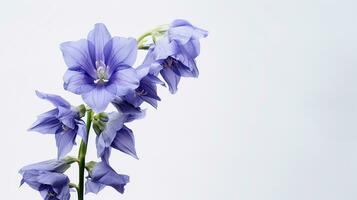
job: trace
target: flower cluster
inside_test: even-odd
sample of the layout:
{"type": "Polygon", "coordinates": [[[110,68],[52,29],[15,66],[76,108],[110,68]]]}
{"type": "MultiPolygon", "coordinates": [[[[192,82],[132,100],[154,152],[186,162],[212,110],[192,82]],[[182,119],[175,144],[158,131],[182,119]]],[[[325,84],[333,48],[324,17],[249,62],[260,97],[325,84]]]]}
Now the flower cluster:
{"type": "Polygon", "coordinates": [[[22,176],[21,184],[25,183],[40,193],[44,200],[70,200],[70,191],[76,191],[80,200],[84,199],[84,193],[97,193],[108,185],[123,194],[125,185],[129,182],[129,176],[117,173],[110,165],[110,157],[112,149],[118,150],[138,160],[133,132],[127,125],[131,121],[144,117],[145,111],[140,107],[145,102],[157,109],[160,98],[157,93],[157,85],[168,86],[170,93],[176,93],[181,77],[198,77],[198,71],[195,58],[200,54],[200,46],[199,39],[207,36],[207,31],[196,27],[184,20],[176,20],[169,25],[160,26],[142,35],[137,39],[112,36],[104,24],[96,24],[93,30],[89,32],[87,39],[62,43],[60,46],[64,60],[68,68],[64,75],[64,89],[81,96],[85,104],[74,106],[60,96],[36,91],[37,96],[48,101],[53,104],[54,108],[40,115],[29,129],[36,132],[55,135],[55,139],[58,153],[56,159],[41,162],[23,167],[19,172],[22,176]],[[91,127],[94,131],[98,162],[92,161],[86,163],[86,155],[91,127]],[[72,183],[65,172],[73,163],[77,163],[79,167],[79,184],[72,183]],[[134,67],[138,50],[147,50],[147,54],[141,65],[134,67]],[[76,142],[78,134],[81,139],[78,157],[68,156],[76,142]],[[109,103],[117,109],[111,112],[106,112],[109,103]],[[83,176],[87,170],[87,177],[83,176]],[[82,119],[86,117],[86,122],[82,119]]]}

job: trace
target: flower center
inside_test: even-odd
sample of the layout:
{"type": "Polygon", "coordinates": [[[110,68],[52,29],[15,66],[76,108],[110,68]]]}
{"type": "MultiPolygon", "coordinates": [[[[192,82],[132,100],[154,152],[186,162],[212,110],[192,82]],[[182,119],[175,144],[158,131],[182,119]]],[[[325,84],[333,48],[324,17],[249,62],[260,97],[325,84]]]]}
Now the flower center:
{"type": "Polygon", "coordinates": [[[68,131],[70,128],[63,124],[62,125],[61,127],[63,131],[68,131]]]}
{"type": "Polygon", "coordinates": [[[97,84],[102,84],[108,82],[109,80],[108,81],[107,66],[102,62],[104,61],[97,61],[96,63],[96,67],[97,71],[96,69],[97,78],[94,82],[97,84]]]}
{"type": "Polygon", "coordinates": [[[163,67],[168,67],[168,68],[172,67],[173,64],[177,64],[178,61],[171,57],[168,57],[167,60],[166,58],[162,64],[163,67]]]}
{"type": "Polygon", "coordinates": [[[147,93],[144,89],[140,88],[137,88],[136,90],[136,94],[139,96],[143,96],[147,95],[147,93]]]}

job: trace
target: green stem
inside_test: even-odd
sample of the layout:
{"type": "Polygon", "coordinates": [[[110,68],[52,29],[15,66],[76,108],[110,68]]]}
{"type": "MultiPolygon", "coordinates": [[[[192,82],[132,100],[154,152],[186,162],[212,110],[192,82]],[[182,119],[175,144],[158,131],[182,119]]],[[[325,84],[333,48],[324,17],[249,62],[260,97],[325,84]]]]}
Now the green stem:
{"type": "Polygon", "coordinates": [[[87,121],[86,126],[87,134],[86,141],[81,141],[78,157],[79,163],[79,175],[78,194],[78,200],[83,200],[84,198],[84,179],[85,163],[85,159],[87,150],[87,146],[89,135],[90,130],[91,126],[93,113],[91,109],[87,110],[87,121]]]}
{"type": "Polygon", "coordinates": [[[137,41],[138,46],[137,44],[138,49],[146,50],[150,47],[144,44],[146,42],[145,39],[146,38],[150,35],[154,43],[156,43],[156,36],[157,34],[161,34],[165,33],[168,29],[169,26],[167,25],[162,25],[150,31],[145,33],[138,38],[137,41]]]}

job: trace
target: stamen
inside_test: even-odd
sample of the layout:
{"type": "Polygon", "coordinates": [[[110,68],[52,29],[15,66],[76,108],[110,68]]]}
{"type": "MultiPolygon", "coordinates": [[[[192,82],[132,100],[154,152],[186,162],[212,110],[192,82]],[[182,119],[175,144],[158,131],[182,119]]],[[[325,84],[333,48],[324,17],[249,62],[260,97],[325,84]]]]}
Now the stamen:
{"type": "Polygon", "coordinates": [[[63,131],[66,131],[70,129],[70,128],[63,124],[61,126],[63,131]]]}
{"type": "Polygon", "coordinates": [[[97,76],[97,80],[93,81],[97,84],[102,84],[108,82],[107,67],[104,63],[103,61],[97,61],[96,64],[97,72],[96,70],[97,76]]]}
{"type": "Polygon", "coordinates": [[[136,89],[136,94],[139,96],[143,96],[147,95],[147,92],[143,89],[136,89]]]}

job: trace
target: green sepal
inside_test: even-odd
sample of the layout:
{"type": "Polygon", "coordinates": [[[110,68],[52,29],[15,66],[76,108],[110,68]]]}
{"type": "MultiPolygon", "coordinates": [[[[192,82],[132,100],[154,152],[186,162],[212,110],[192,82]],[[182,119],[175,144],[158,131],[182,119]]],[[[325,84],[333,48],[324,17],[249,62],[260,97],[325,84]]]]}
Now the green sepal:
{"type": "Polygon", "coordinates": [[[92,161],[88,162],[87,162],[85,166],[86,170],[89,172],[91,172],[97,163],[98,162],[92,161]]]}
{"type": "Polygon", "coordinates": [[[80,118],[84,117],[86,112],[86,106],[83,104],[80,105],[76,108],[78,109],[80,118]]]}

